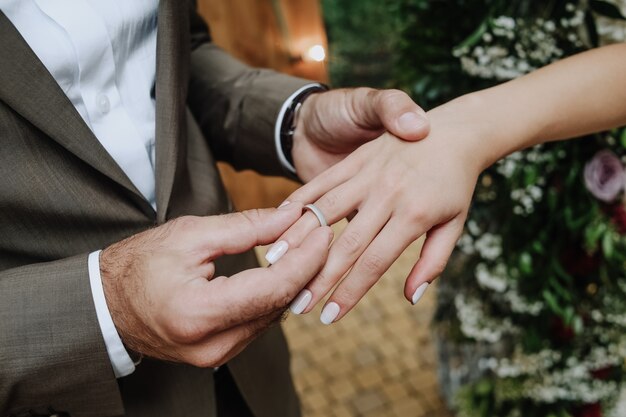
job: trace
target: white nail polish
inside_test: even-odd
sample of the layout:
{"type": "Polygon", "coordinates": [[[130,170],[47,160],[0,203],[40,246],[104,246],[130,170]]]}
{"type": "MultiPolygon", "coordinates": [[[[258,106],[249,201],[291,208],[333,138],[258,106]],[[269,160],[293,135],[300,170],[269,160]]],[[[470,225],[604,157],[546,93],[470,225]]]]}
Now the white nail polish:
{"type": "Polygon", "coordinates": [[[289,205],[290,203],[290,201],[286,200],[284,202],[280,204],[281,205],[277,207],[280,209],[283,208],[289,205]]]}
{"type": "Polygon", "coordinates": [[[412,304],[415,305],[420,299],[428,288],[429,284],[428,282],[424,282],[418,287],[413,295],[412,300],[412,304]]]}
{"type": "Polygon", "coordinates": [[[273,264],[277,262],[288,250],[289,246],[286,241],[279,241],[274,244],[267,253],[265,257],[269,264],[273,264]]]}
{"type": "Polygon", "coordinates": [[[312,292],[306,289],[303,289],[291,304],[290,307],[290,311],[294,314],[298,315],[302,313],[308,306],[312,299],[312,292]]]}
{"type": "Polygon", "coordinates": [[[321,314],[320,319],[323,324],[328,325],[334,322],[338,315],[340,311],[340,306],[334,302],[329,302],[323,309],[321,314]]]}

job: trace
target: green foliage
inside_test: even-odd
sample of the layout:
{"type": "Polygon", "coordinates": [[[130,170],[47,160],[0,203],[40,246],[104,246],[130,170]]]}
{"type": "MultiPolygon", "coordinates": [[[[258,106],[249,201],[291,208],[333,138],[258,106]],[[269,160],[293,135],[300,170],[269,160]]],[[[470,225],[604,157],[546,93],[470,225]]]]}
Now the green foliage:
{"type": "Polygon", "coordinates": [[[332,84],[336,87],[368,86],[373,87],[386,87],[391,84],[393,73],[393,61],[392,56],[394,43],[398,34],[393,17],[388,10],[388,0],[323,0],[322,3],[329,41],[329,71],[332,84]]]}
{"type": "Polygon", "coordinates": [[[424,108],[431,108],[461,94],[485,87],[486,83],[470,79],[464,75],[458,59],[453,56],[452,51],[464,41],[480,35],[485,14],[492,4],[494,0],[463,0],[452,2],[445,0],[403,0],[395,2],[391,10],[397,16],[398,29],[401,35],[396,48],[395,80],[400,88],[409,92],[424,108]]]}

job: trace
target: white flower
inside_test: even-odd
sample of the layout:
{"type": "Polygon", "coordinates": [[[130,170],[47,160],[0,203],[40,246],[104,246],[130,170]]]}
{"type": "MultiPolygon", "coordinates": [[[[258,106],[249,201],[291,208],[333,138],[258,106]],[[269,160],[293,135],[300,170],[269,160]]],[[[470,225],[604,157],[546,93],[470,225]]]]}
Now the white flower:
{"type": "Polygon", "coordinates": [[[498,342],[506,334],[517,334],[520,330],[514,326],[509,318],[505,318],[502,320],[489,317],[484,313],[482,304],[480,300],[473,298],[467,298],[462,294],[458,294],[454,300],[457,313],[457,317],[461,325],[461,331],[467,337],[480,341],[492,343],[498,342]]]}
{"type": "Polygon", "coordinates": [[[517,286],[511,286],[511,288],[506,292],[503,295],[504,300],[508,302],[512,312],[520,314],[528,314],[532,316],[537,316],[543,311],[544,307],[544,303],[540,301],[530,302],[525,298],[519,294],[517,286]]]}
{"type": "Polygon", "coordinates": [[[478,252],[483,259],[488,260],[494,260],[500,257],[502,253],[502,240],[501,236],[496,235],[489,233],[483,233],[475,242],[475,247],[478,252]]]}
{"type": "Polygon", "coordinates": [[[476,221],[472,219],[470,219],[467,223],[467,228],[470,233],[474,236],[480,236],[482,232],[476,221]]]}
{"type": "Polygon", "coordinates": [[[548,21],[544,23],[544,28],[549,32],[553,32],[556,30],[556,26],[554,22],[552,21],[548,21]]]}
{"type": "Polygon", "coordinates": [[[498,293],[502,293],[507,290],[508,286],[506,270],[506,266],[503,264],[498,264],[494,270],[495,271],[490,271],[486,264],[480,262],[475,269],[476,280],[481,287],[487,289],[494,291],[498,293]]]}
{"type": "Polygon", "coordinates": [[[475,253],[474,242],[473,238],[468,234],[464,233],[459,239],[457,243],[457,247],[464,253],[468,255],[472,255],[475,253]]]}
{"type": "Polygon", "coordinates": [[[500,16],[494,20],[494,25],[507,29],[511,30],[515,28],[516,27],[516,23],[514,19],[510,17],[506,16],[500,16]]]}
{"type": "Polygon", "coordinates": [[[615,405],[612,410],[610,410],[608,417],[621,417],[626,416],[626,387],[623,387],[615,405]]]}

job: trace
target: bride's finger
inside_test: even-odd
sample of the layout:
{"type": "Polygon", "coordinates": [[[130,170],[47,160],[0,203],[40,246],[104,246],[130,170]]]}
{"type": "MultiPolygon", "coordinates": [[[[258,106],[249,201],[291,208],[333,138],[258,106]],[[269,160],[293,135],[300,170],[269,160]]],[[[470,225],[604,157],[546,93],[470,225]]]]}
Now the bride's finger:
{"type": "MultiPolygon", "coordinates": [[[[332,225],[345,217],[356,209],[364,197],[365,192],[364,187],[360,185],[360,181],[354,180],[340,185],[320,197],[314,204],[324,217],[328,225],[332,225]]],[[[311,232],[311,231],[320,226],[320,221],[312,212],[308,211],[285,232],[281,236],[273,246],[269,250],[266,255],[266,259],[269,263],[273,263],[277,261],[276,254],[283,254],[289,248],[293,248],[298,247],[311,232]]]]}
{"type": "Polygon", "coordinates": [[[458,216],[451,220],[430,230],[428,233],[421,252],[420,258],[412,269],[407,278],[404,292],[407,299],[414,304],[418,302],[426,290],[429,284],[439,276],[443,272],[461,234],[463,230],[465,216],[458,216]]]}
{"type": "Polygon", "coordinates": [[[325,325],[338,321],[347,314],[382,276],[402,253],[419,235],[408,230],[405,224],[392,218],[360,257],[352,269],[336,288],[325,304],[320,319],[325,325]]]}
{"type": "Polygon", "coordinates": [[[349,270],[381,230],[389,218],[390,212],[389,207],[376,203],[367,204],[361,208],[356,216],[336,239],[330,249],[326,264],[300,294],[291,306],[291,311],[296,314],[307,313],[312,310],[319,301],[324,298],[349,270]]]}

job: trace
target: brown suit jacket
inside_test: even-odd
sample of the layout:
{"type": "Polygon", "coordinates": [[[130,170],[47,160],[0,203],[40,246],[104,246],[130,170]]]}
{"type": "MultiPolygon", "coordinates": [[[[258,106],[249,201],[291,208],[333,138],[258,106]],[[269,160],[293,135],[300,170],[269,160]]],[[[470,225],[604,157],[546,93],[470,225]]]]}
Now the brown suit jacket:
{"type": "MultiPolygon", "coordinates": [[[[222,159],[241,169],[250,168],[266,174],[283,174],[273,143],[273,128],[279,108],[288,96],[307,81],[244,66],[212,44],[205,25],[185,1],[160,0],[158,19],[156,98],[156,213],[94,136],[60,88],[4,14],[0,13],[0,416],[32,411],[44,413],[48,408],[75,416],[215,416],[215,404],[212,371],[145,359],[133,374],[116,381],[109,361],[97,321],[88,279],[87,258],[89,253],[172,218],[186,214],[211,215],[232,210],[214,162],[222,159]]],[[[257,417],[298,416],[298,404],[289,373],[287,345],[279,328],[273,328],[228,365],[243,395],[257,417]]],[[[257,265],[253,253],[225,258],[218,266],[220,274],[229,274],[257,265]]]]}

